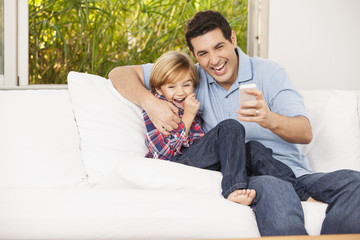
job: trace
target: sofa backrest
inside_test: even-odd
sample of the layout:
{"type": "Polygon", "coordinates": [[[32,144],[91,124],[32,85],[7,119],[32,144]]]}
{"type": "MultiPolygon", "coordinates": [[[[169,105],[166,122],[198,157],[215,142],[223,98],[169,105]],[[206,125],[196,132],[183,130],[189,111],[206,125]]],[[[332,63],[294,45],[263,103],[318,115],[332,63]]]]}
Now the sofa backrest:
{"type": "Polygon", "coordinates": [[[79,145],[79,137],[70,101],[69,95],[67,90],[11,90],[9,91],[0,91],[0,187],[44,187],[77,186],[82,183],[86,176],[82,163],[79,145]]]}
{"type": "MultiPolygon", "coordinates": [[[[0,91],[0,187],[53,187],[86,185],[86,174],[80,149],[79,129],[75,121],[73,106],[68,90],[11,90],[9,91],[0,91]]],[[[359,121],[360,103],[360,91],[301,91],[313,126],[314,139],[311,143],[305,146],[305,152],[309,159],[311,167],[316,171],[330,171],[345,168],[360,170],[360,125],[359,121]]],[[[106,80],[93,76],[95,79],[86,80],[96,91],[97,97],[115,103],[111,104],[105,103],[109,112],[106,118],[114,118],[111,123],[112,128],[107,127],[99,130],[107,136],[98,140],[105,141],[114,141],[113,146],[125,146],[118,151],[125,151],[119,155],[117,149],[107,142],[103,143],[105,151],[99,151],[99,161],[105,164],[104,157],[108,157],[104,152],[114,153],[114,161],[118,161],[123,158],[135,155],[143,156],[143,141],[144,129],[139,109],[118,96],[114,97],[115,91],[104,91],[112,88],[106,80]],[[109,133],[117,134],[118,138],[110,137],[109,133]],[[114,131],[115,123],[120,131],[114,131]],[[103,91],[98,90],[100,82],[102,87],[103,91]],[[130,123],[131,131],[126,129],[130,123]],[[108,107],[113,105],[116,110],[108,107]],[[133,148],[137,149],[136,155],[133,148]],[[93,84],[99,81],[99,85],[93,84]],[[105,133],[108,128],[109,134],[105,133]]],[[[93,102],[86,111],[94,111],[97,115],[101,109],[93,110],[93,102]]],[[[82,135],[82,141],[86,141],[86,135],[82,135]]],[[[81,74],[75,77],[85,78],[81,74]]],[[[72,92],[73,101],[75,92],[72,92]]]]}
{"type": "Polygon", "coordinates": [[[328,90],[300,91],[304,97],[304,101],[313,130],[313,139],[311,143],[305,146],[305,153],[309,160],[309,163],[312,169],[317,172],[323,172],[334,171],[340,169],[352,169],[360,171],[360,103],[360,91],[328,90]]]}

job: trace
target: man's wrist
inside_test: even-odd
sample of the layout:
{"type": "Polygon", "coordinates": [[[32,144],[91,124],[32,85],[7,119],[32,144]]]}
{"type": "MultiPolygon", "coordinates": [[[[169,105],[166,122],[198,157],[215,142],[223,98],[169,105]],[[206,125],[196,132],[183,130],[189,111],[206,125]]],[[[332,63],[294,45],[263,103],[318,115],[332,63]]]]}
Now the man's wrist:
{"type": "Polygon", "coordinates": [[[158,99],[155,96],[148,91],[145,91],[148,93],[141,94],[140,100],[139,103],[140,101],[140,106],[144,109],[146,110],[152,106],[153,106],[153,103],[158,99]]]}
{"type": "Polygon", "coordinates": [[[268,122],[268,124],[265,128],[273,132],[276,132],[280,125],[280,121],[281,115],[275,113],[270,111],[268,122]]]}

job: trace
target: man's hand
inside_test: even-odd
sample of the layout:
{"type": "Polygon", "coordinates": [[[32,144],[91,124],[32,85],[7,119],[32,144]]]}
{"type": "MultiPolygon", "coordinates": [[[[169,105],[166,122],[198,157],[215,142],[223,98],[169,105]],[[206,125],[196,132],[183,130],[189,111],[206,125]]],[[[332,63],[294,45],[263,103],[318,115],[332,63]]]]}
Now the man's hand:
{"type": "Polygon", "coordinates": [[[312,129],[309,121],[306,117],[302,116],[289,117],[278,114],[271,111],[268,107],[264,99],[261,91],[257,89],[247,89],[246,92],[252,95],[256,96],[256,100],[250,101],[242,102],[239,109],[235,112],[239,114],[238,119],[241,121],[250,122],[254,122],[258,123],[262,127],[268,129],[281,138],[286,141],[292,143],[307,144],[311,142],[312,138],[312,129]]]}
{"type": "Polygon", "coordinates": [[[172,130],[177,129],[179,122],[180,124],[180,119],[178,115],[178,110],[172,103],[158,99],[154,97],[153,100],[144,106],[144,108],[153,124],[160,132],[161,133],[165,135],[169,135],[172,130]]]}
{"type": "Polygon", "coordinates": [[[257,123],[264,128],[268,128],[267,129],[271,128],[272,118],[272,113],[269,109],[264,99],[261,91],[257,89],[248,89],[247,88],[246,93],[256,96],[256,100],[250,101],[246,101],[241,103],[240,108],[235,112],[240,115],[237,118],[241,121],[251,122],[255,122],[257,123]]]}

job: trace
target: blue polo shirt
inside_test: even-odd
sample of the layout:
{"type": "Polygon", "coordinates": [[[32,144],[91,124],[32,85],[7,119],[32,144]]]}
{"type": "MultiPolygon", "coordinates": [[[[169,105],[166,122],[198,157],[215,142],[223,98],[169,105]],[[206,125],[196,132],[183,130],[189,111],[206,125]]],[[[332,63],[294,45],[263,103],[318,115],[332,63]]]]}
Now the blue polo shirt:
{"type": "MultiPolygon", "coordinates": [[[[227,90],[222,87],[197,63],[197,68],[200,78],[200,85],[195,90],[197,99],[200,101],[201,105],[199,112],[204,121],[203,126],[206,133],[220,122],[229,118],[237,119],[236,109],[239,109],[239,86],[243,84],[255,83],[258,89],[262,91],[264,98],[268,106],[271,111],[289,117],[302,116],[306,116],[306,111],[303,102],[303,97],[294,89],[283,67],[272,61],[256,57],[250,57],[243,53],[240,48],[236,48],[239,59],[238,77],[231,87],[227,90]]],[[[255,140],[260,142],[267,147],[272,149],[274,158],[281,161],[290,167],[297,177],[311,173],[307,158],[305,157],[302,144],[293,144],[285,141],[272,132],[253,122],[244,122],[240,121],[246,129],[246,141],[255,140]]],[[[145,86],[149,89],[149,80],[152,67],[151,63],[142,65],[145,86]]]]}

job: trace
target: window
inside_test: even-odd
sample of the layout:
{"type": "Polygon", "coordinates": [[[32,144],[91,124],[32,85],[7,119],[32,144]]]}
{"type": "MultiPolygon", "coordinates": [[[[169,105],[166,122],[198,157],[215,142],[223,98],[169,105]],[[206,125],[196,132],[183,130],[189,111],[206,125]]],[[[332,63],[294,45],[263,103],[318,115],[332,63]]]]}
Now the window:
{"type": "Polygon", "coordinates": [[[27,8],[28,10],[27,0],[0,0],[2,9],[2,29],[1,42],[3,43],[2,50],[3,73],[1,75],[0,88],[12,88],[18,86],[26,86],[28,83],[28,66],[27,62],[28,50],[28,19],[27,8]]]}
{"type": "Polygon", "coordinates": [[[186,19],[190,18],[197,11],[208,9],[218,10],[228,19],[231,26],[237,34],[238,45],[245,51],[248,49],[250,55],[260,55],[254,49],[258,49],[259,41],[259,31],[248,31],[248,26],[252,28],[259,26],[258,21],[259,16],[256,11],[260,9],[257,5],[268,0],[238,0],[234,1],[214,0],[173,0],[155,1],[149,0],[140,2],[133,0],[126,1],[108,0],[97,0],[93,1],[83,0],[70,1],[66,0],[0,0],[3,4],[4,16],[2,38],[4,38],[3,79],[0,85],[9,88],[66,87],[66,77],[69,71],[77,71],[95,74],[106,77],[109,71],[116,66],[152,62],[168,49],[186,50],[183,34],[183,29],[186,19]]]}
{"type": "Polygon", "coordinates": [[[4,1],[2,0],[0,0],[0,74],[2,77],[1,81],[0,79],[0,85],[4,80],[4,1]]]}
{"type": "Polygon", "coordinates": [[[1,7],[2,17],[1,37],[2,47],[1,45],[2,59],[2,70],[0,86],[9,86],[15,84],[17,75],[16,74],[16,44],[13,44],[14,42],[16,43],[16,5],[16,1],[6,0],[1,0],[1,7]]]}
{"type": "Polygon", "coordinates": [[[3,74],[4,76],[4,23],[4,11],[3,0],[0,0],[0,85],[3,85],[3,81],[4,79],[3,74]]]}

